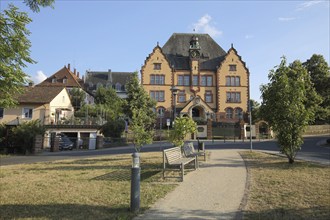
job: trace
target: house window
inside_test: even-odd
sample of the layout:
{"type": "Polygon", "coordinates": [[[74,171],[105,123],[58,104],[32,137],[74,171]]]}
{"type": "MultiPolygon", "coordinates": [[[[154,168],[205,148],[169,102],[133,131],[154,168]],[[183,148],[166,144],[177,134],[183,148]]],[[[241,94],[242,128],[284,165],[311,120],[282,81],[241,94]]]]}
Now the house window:
{"type": "Polygon", "coordinates": [[[67,78],[63,78],[63,84],[66,84],[68,80],[67,78]]]}
{"type": "Polygon", "coordinates": [[[240,77],[238,76],[226,76],[226,86],[240,86],[240,77]]]}
{"type": "Polygon", "coordinates": [[[165,108],[163,107],[159,107],[157,110],[157,117],[162,118],[164,117],[165,113],[165,108]]]}
{"type": "Polygon", "coordinates": [[[213,82],[213,77],[211,76],[202,76],[201,79],[201,85],[204,86],[212,86],[213,82]]]}
{"type": "Polygon", "coordinates": [[[227,99],[227,103],[240,103],[241,101],[241,96],[240,92],[227,92],[226,95],[227,99]]]}
{"type": "Polygon", "coordinates": [[[236,108],[235,111],[235,118],[240,119],[242,119],[243,116],[242,112],[243,114],[243,112],[241,108],[236,108]]]}
{"type": "Polygon", "coordinates": [[[159,102],[163,102],[165,101],[164,96],[164,91],[150,91],[150,97],[159,102]]]}
{"type": "Polygon", "coordinates": [[[193,79],[193,83],[192,81],[193,85],[194,86],[198,86],[198,76],[195,76],[194,74],[193,79]]]}
{"type": "Polygon", "coordinates": [[[183,103],[186,102],[186,95],[184,90],[180,91],[179,90],[178,97],[178,101],[179,103],[183,103]]]}
{"type": "Polygon", "coordinates": [[[213,102],[213,98],[212,91],[205,91],[205,102],[208,103],[212,103],[213,102]]]}
{"type": "Polygon", "coordinates": [[[115,87],[116,91],[121,91],[121,84],[120,83],[116,83],[115,87]]]}
{"type": "Polygon", "coordinates": [[[229,71],[236,71],[236,65],[229,65],[229,71]]]}
{"type": "Polygon", "coordinates": [[[178,85],[185,86],[189,86],[190,84],[190,76],[188,75],[178,75],[178,85]]]}
{"type": "Polygon", "coordinates": [[[32,117],[33,109],[31,108],[23,108],[23,113],[22,118],[26,118],[31,119],[32,117]]]}
{"type": "Polygon", "coordinates": [[[0,108],[0,118],[3,118],[4,114],[4,108],[0,108]]]}
{"type": "Polygon", "coordinates": [[[151,75],[150,78],[150,84],[155,85],[164,85],[165,83],[165,76],[163,75],[151,75]]]}
{"type": "Polygon", "coordinates": [[[161,63],[154,63],[154,70],[160,70],[161,68],[161,63]]]}
{"type": "Polygon", "coordinates": [[[57,81],[56,77],[55,79],[54,77],[52,80],[52,83],[56,83],[57,81]]]}
{"type": "Polygon", "coordinates": [[[225,112],[226,110],[226,118],[228,119],[232,119],[233,117],[233,109],[231,108],[226,108],[225,112]]]}

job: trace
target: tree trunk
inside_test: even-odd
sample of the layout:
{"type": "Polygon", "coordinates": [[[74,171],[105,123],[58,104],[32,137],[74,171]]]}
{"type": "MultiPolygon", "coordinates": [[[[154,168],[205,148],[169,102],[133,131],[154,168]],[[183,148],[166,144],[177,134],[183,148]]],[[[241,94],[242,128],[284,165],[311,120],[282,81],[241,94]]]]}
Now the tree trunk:
{"type": "Polygon", "coordinates": [[[291,164],[295,163],[294,162],[294,158],[288,157],[290,165],[291,164]]]}

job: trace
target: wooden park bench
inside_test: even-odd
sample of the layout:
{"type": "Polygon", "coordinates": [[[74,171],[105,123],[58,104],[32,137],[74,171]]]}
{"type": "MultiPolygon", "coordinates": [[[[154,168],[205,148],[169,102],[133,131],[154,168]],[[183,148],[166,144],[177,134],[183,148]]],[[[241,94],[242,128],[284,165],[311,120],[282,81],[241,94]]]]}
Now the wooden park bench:
{"type": "Polygon", "coordinates": [[[198,163],[198,156],[204,156],[204,161],[206,161],[206,155],[205,148],[204,144],[201,144],[201,149],[198,149],[197,153],[195,150],[192,142],[188,142],[190,143],[186,143],[183,148],[184,149],[184,153],[186,157],[196,157],[198,163]]]}
{"type": "Polygon", "coordinates": [[[166,165],[170,166],[179,167],[180,170],[181,168],[181,179],[183,182],[184,176],[184,167],[185,165],[191,163],[189,162],[194,162],[195,168],[196,171],[197,167],[197,161],[196,157],[184,157],[181,151],[181,147],[175,147],[171,148],[163,150],[163,178],[165,178],[165,171],[167,167],[166,165]]]}

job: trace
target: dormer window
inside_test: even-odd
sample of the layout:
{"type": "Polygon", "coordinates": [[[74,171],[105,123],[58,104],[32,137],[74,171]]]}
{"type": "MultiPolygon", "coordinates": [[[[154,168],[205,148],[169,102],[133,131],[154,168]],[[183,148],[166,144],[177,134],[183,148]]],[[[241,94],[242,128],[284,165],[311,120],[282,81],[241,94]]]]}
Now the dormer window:
{"type": "Polygon", "coordinates": [[[121,84],[120,83],[116,83],[115,87],[116,91],[121,91],[121,84]]]}
{"type": "Polygon", "coordinates": [[[57,81],[58,80],[54,77],[52,80],[52,83],[56,83],[57,81]]]}
{"type": "Polygon", "coordinates": [[[68,80],[65,76],[65,78],[63,78],[63,84],[66,84],[68,80]]]}

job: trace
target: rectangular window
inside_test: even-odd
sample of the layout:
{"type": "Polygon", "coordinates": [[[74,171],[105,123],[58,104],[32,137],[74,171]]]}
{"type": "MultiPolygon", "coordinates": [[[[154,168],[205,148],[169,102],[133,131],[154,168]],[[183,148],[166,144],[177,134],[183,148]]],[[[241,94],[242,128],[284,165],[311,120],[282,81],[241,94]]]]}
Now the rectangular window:
{"type": "Polygon", "coordinates": [[[189,75],[185,75],[184,78],[184,84],[185,86],[189,86],[190,84],[190,76],[189,75]]]}
{"type": "Polygon", "coordinates": [[[226,76],[226,86],[240,86],[240,77],[238,76],[234,77],[236,76],[226,76]]]}
{"type": "Polygon", "coordinates": [[[31,108],[23,108],[23,113],[22,118],[27,118],[31,119],[32,117],[33,109],[31,108]]]}
{"type": "Polygon", "coordinates": [[[229,71],[236,71],[236,65],[229,65],[229,71]]]}
{"type": "Polygon", "coordinates": [[[235,78],[235,86],[240,86],[240,78],[241,77],[237,76],[235,78]]]}
{"type": "Polygon", "coordinates": [[[178,77],[178,85],[182,86],[183,85],[184,85],[183,81],[183,77],[184,76],[180,75],[178,77]]]}
{"type": "Polygon", "coordinates": [[[4,116],[4,108],[0,108],[0,118],[3,118],[4,116]]]}
{"type": "Polygon", "coordinates": [[[184,90],[180,91],[179,90],[178,97],[178,101],[179,103],[183,103],[186,102],[186,95],[184,90]]]}
{"type": "Polygon", "coordinates": [[[178,75],[178,85],[185,86],[189,86],[190,84],[190,76],[188,75],[178,75]]]}
{"type": "Polygon", "coordinates": [[[229,85],[234,86],[235,86],[235,77],[231,77],[231,84],[229,85]]]}
{"type": "Polygon", "coordinates": [[[206,76],[202,76],[201,79],[201,86],[206,86],[206,76]]]}
{"type": "Polygon", "coordinates": [[[201,86],[212,86],[213,82],[213,77],[211,76],[202,76],[201,79],[201,86]]]}
{"type": "Polygon", "coordinates": [[[240,92],[227,92],[226,95],[228,104],[229,103],[240,103],[241,101],[241,96],[240,92]]]}
{"type": "Polygon", "coordinates": [[[192,81],[193,85],[194,86],[198,86],[198,76],[195,76],[194,74],[193,79],[193,83],[192,81]]]}
{"type": "Polygon", "coordinates": [[[154,70],[160,70],[161,68],[161,63],[154,63],[154,70]]]}
{"type": "Polygon", "coordinates": [[[213,98],[212,93],[211,91],[206,91],[205,94],[205,102],[208,103],[212,103],[213,102],[213,98]]]}
{"type": "Polygon", "coordinates": [[[164,91],[150,91],[150,97],[159,102],[163,102],[165,100],[164,97],[164,91]]]}
{"type": "Polygon", "coordinates": [[[150,75],[150,83],[151,85],[155,84],[155,75],[150,75]]]}
{"type": "Polygon", "coordinates": [[[163,75],[150,75],[150,84],[155,85],[164,85],[165,83],[165,76],[163,75]]]}
{"type": "Polygon", "coordinates": [[[207,76],[207,86],[212,86],[213,82],[213,77],[211,76],[207,76]]]}
{"type": "Polygon", "coordinates": [[[231,84],[231,80],[230,76],[226,76],[226,86],[230,86],[231,84]]]}

